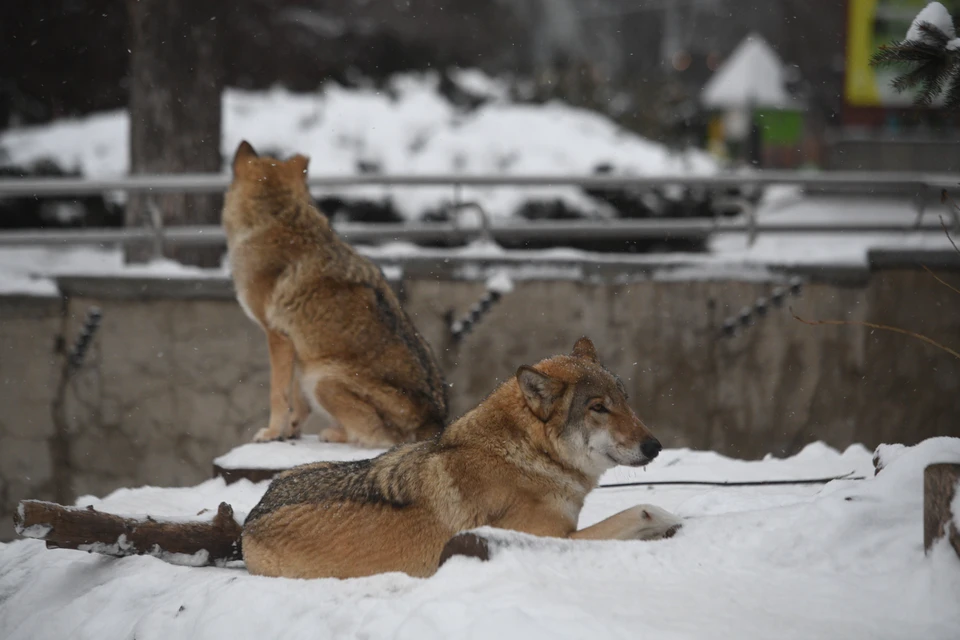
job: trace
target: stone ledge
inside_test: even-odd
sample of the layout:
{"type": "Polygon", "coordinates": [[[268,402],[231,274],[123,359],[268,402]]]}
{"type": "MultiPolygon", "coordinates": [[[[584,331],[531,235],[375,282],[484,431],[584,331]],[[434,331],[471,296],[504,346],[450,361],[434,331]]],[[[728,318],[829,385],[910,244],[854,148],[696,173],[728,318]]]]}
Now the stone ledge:
{"type": "MultiPolygon", "coordinates": [[[[614,284],[654,278],[675,281],[775,281],[792,276],[799,276],[815,282],[843,286],[865,286],[872,271],[894,269],[919,269],[921,264],[932,268],[960,271],[960,255],[951,249],[928,249],[876,248],[868,251],[868,265],[826,262],[818,264],[792,265],[770,263],[766,265],[708,261],[685,257],[674,260],[661,255],[600,254],[577,256],[531,256],[528,252],[520,251],[488,256],[461,256],[454,252],[431,250],[423,254],[372,258],[386,271],[393,286],[399,286],[402,280],[434,279],[439,280],[482,281],[493,271],[505,269],[517,280],[572,280],[614,284]]],[[[234,290],[229,275],[225,274],[169,276],[73,275],[56,277],[56,282],[63,296],[114,299],[234,299],[234,290]]],[[[15,299],[22,308],[40,309],[59,304],[58,298],[0,295],[4,300],[15,299]]]]}
{"type": "Polygon", "coordinates": [[[60,314],[63,303],[61,296],[38,296],[15,293],[9,294],[0,294],[0,299],[3,303],[0,307],[0,320],[35,319],[43,319],[60,314]]]}

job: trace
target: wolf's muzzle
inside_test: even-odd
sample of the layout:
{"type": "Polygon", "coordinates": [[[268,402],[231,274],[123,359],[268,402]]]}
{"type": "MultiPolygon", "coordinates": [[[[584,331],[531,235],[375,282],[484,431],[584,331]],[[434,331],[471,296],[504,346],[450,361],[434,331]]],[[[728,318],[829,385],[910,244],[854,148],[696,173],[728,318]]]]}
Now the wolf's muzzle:
{"type": "Polygon", "coordinates": [[[642,443],[640,448],[642,453],[647,459],[652,460],[659,454],[662,449],[661,443],[655,438],[650,438],[642,443]]]}

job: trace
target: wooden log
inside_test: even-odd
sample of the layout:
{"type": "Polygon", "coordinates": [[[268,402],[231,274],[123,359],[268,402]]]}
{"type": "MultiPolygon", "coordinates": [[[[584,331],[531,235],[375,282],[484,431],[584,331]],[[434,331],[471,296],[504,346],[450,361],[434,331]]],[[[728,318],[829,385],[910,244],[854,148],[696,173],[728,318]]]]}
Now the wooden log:
{"type": "Polygon", "coordinates": [[[960,514],[954,514],[951,506],[955,498],[960,480],[960,464],[950,463],[930,464],[924,470],[924,552],[929,553],[935,542],[945,536],[960,558],[960,529],[957,525],[960,514]]]}
{"type": "Polygon", "coordinates": [[[222,502],[211,520],[170,520],[156,519],[148,516],[143,519],[130,518],[98,511],[92,508],[68,507],[44,501],[26,500],[20,502],[14,520],[16,532],[23,537],[45,540],[47,548],[75,549],[121,557],[132,555],[153,555],[174,563],[196,566],[219,565],[242,558],[240,544],[241,524],[236,521],[231,505],[222,502]]]}

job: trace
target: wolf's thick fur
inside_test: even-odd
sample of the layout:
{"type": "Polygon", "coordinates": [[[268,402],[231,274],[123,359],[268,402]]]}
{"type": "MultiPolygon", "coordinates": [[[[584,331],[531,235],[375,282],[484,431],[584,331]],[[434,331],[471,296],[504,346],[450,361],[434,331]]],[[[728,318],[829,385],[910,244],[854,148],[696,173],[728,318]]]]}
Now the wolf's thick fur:
{"type": "Polygon", "coordinates": [[[446,388],[431,350],[410,321],[378,267],[336,236],[325,216],[313,205],[306,185],[307,157],[298,155],[284,162],[257,154],[247,142],[240,143],[233,162],[234,179],[225,197],[223,221],[238,300],[248,315],[265,330],[269,348],[271,375],[269,424],[256,435],[256,441],[298,436],[314,402],[328,412],[338,423],[320,435],[326,439],[369,446],[385,446],[429,438],[442,431],[447,415],[446,388]]]}
{"type": "Polygon", "coordinates": [[[621,381],[599,364],[593,344],[586,337],[576,343],[572,354],[553,357],[530,367],[522,367],[478,406],[429,441],[399,446],[376,458],[364,461],[319,463],[294,468],[278,476],[244,523],[242,550],[248,570],[255,574],[304,578],[361,576],[397,570],[416,576],[428,576],[435,572],[444,543],[460,531],[487,525],[547,536],[593,539],[651,539],[661,537],[680,523],[676,517],[653,506],[631,508],[583,530],[575,529],[584,500],[605,470],[619,464],[640,466],[655,458],[661,447],[631,409],[621,381]]]}

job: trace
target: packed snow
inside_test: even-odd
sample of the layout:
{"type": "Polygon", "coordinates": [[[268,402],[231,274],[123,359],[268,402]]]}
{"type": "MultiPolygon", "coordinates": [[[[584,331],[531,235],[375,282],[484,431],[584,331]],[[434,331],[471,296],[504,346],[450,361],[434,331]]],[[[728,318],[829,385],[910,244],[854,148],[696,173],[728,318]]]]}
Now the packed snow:
{"type": "Polygon", "coordinates": [[[304,435],[301,439],[260,443],[250,443],[240,446],[225,454],[214,459],[214,464],[225,469],[247,468],[254,469],[282,469],[297,465],[326,460],[347,461],[366,459],[383,452],[383,449],[372,450],[344,444],[321,442],[316,435],[304,435]]]}
{"type": "MultiPolygon", "coordinates": [[[[584,527],[637,503],[655,504],[687,520],[675,538],[656,542],[592,542],[537,539],[498,551],[489,562],[455,557],[428,580],[394,573],[353,580],[292,580],[249,576],[243,568],[182,567],[151,557],[113,558],[75,551],[45,549],[42,542],[29,540],[0,545],[0,636],[8,640],[202,637],[240,639],[350,637],[377,638],[603,638],[868,639],[955,639],[960,620],[960,560],[943,540],[926,557],[923,550],[922,479],[924,466],[934,462],[960,462],[960,439],[941,437],[897,450],[875,477],[869,451],[856,445],[841,453],[817,442],[790,459],[746,462],[707,452],[668,449],[647,471],[616,468],[601,481],[707,479],[726,481],[817,478],[851,473],[864,480],[840,479],[827,484],[736,487],[664,486],[599,489],[589,496],[580,519],[584,527]]],[[[184,517],[229,501],[241,518],[258,500],[268,484],[243,481],[228,485],[216,478],[192,488],[126,488],[101,499],[84,495],[76,503],[112,512],[184,517]]],[[[343,460],[344,448],[330,445],[329,454],[343,460]]]]}
{"type": "MultiPolygon", "coordinates": [[[[601,114],[555,102],[539,105],[509,103],[507,85],[476,70],[462,70],[452,76],[466,90],[492,99],[473,110],[458,109],[439,92],[436,73],[399,75],[385,89],[347,88],[332,84],[315,93],[294,93],[279,88],[264,92],[228,90],[223,94],[222,152],[226,168],[240,140],[249,140],[257,150],[286,156],[301,152],[310,156],[310,175],[348,176],[371,171],[388,175],[403,174],[588,175],[605,163],[626,175],[701,174],[716,172],[716,163],[705,153],[695,150],[679,154],[622,128],[601,114]]],[[[26,166],[51,158],[64,170],[78,170],[86,177],[116,177],[129,172],[127,111],[114,111],[42,126],[9,131],[0,135],[0,146],[10,164],[26,166]]],[[[522,189],[514,187],[463,188],[461,200],[478,202],[493,217],[511,216],[526,201],[557,200],[584,212],[603,216],[610,207],[572,186],[522,189]]],[[[388,197],[403,217],[415,219],[445,206],[453,198],[451,188],[364,187],[336,189],[343,196],[381,200],[388,197]]]]}
{"type": "Polygon", "coordinates": [[[946,35],[949,39],[953,39],[956,35],[953,20],[945,6],[939,2],[929,2],[917,15],[913,21],[906,35],[905,41],[923,41],[929,38],[920,30],[920,25],[925,22],[934,26],[946,35]]]}

